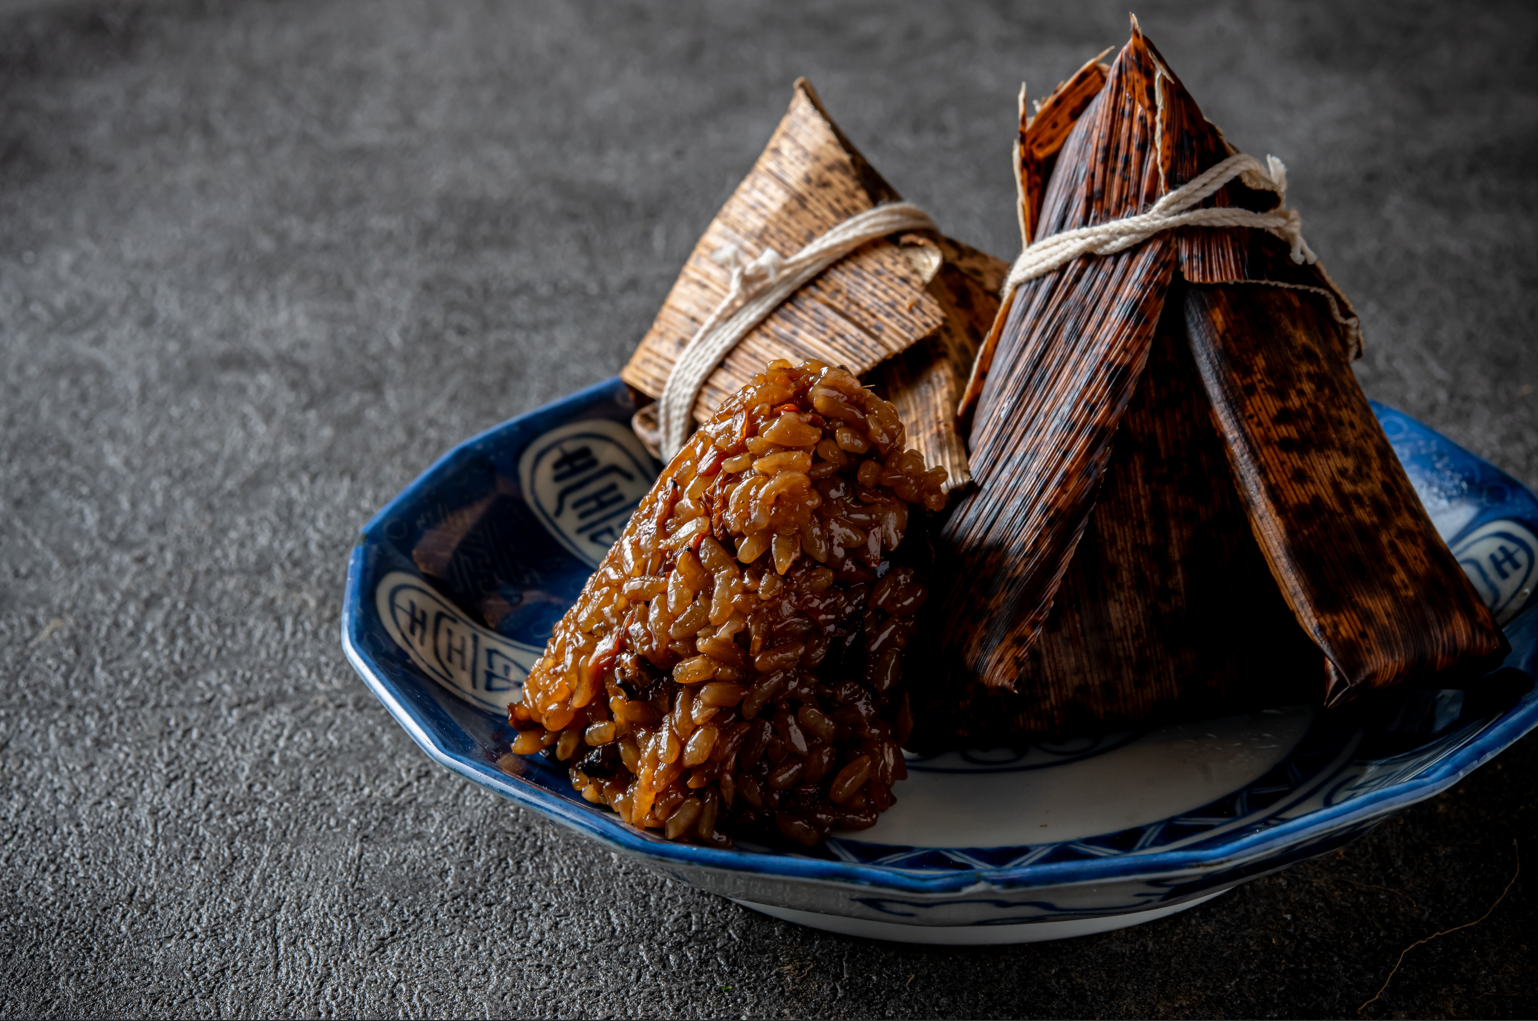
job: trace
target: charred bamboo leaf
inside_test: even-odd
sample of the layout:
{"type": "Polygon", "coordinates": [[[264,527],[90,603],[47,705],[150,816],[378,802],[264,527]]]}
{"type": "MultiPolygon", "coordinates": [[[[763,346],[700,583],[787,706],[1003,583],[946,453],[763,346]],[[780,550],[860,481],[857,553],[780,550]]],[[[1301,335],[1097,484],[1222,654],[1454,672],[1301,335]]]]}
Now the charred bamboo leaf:
{"type": "MultiPolygon", "coordinates": [[[[971,438],[971,466],[979,488],[961,502],[945,527],[941,544],[951,552],[955,579],[942,609],[941,632],[960,677],[1013,691],[1089,516],[1115,431],[1144,367],[1174,266],[1173,250],[1167,238],[1154,238],[1135,248],[1109,257],[1082,259],[1019,289],[982,394],[971,438]]],[[[1053,232],[1138,213],[1160,195],[1153,61],[1137,36],[1117,57],[1104,87],[1080,117],[1063,148],[1043,204],[1043,223],[1053,232]]]]}
{"type": "Polygon", "coordinates": [[[1290,290],[1228,285],[1189,288],[1185,304],[1190,341],[1253,527],[1277,583],[1296,617],[1327,656],[1332,668],[1328,697],[1333,703],[1360,689],[1381,688],[1460,668],[1484,672],[1505,654],[1505,640],[1428,517],[1349,368],[1338,332],[1316,297],[1290,290]]]}

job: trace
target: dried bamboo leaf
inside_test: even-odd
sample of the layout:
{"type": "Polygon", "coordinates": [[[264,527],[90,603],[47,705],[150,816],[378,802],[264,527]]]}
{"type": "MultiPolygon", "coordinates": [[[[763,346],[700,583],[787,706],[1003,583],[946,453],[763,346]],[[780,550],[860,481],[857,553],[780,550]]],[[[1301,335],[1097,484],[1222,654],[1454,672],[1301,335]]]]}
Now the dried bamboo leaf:
{"type": "Polygon", "coordinates": [[[910,446],[920,451],[928,465],[947,468],[946,493],[970,483],[969,457],[954,413],[980,342],[998,313],[998,294],[1008,264],[948,238],[936,236],[931,243],[939,262],[928,289],[945,314],[938,331],[907,351],[881,364],[870,376],[878,391],[892,402],[904,424],[910,446]]]}
{"type": "Polygon", "coordinates": [[[1040,195],[1044,179],[1027,143],[1030,116],[1027,85],[1022,83],[1018,99],[1019,130],[1014,147],[1014,165],[1017,188],[1017,213],[1023,248],[1031,243],[1036,212],[1038,203],[1032,198],[1040,195]]]}
{"type": "MultiPolygon", "coordinates": [[[[966,453],[954,411],[979,342],[993,321],[1006,264],[989,255],[936,234],[923,233],[874,241],[837,263],[801,289],[741,340],[708,378],[694,405],[695,419],[704,421],[724,399],[775,358],[842,365],[874,382],[898,408],[912,442],[929,464],[947,467],[947,491],[970,481],[966,453]]],[[[798,80],[790,108],[756,165],[702,236],[650,330],[621,375],[642,396],[659,396],[677,356],[728,290],[730,272],[711,256],[729,242],[754,255],[768,245],[787,256],[849,216],[898,197],[831,122],[808,83],[798,80]]],[[[644,443],[655,444],[655,415],[643,407],[634,424],[644,443]]]]}
{"type": "MultiPolygon", "coordinates": [[[[712,255],[730,244],[752,257],[768,246],[787,256],[850,216],[899,197],[828,119],[809,83],[797,81],[790,107],[755,166],[714,219],[694,249],[651,328],[621,374],[626,383],[654,398],[660,395],[677,357],[729,290],[730,271],[712,255]]],[[[753,329],[707,380],[693,408],[696,421],[705,421],[726,396],[739,389],[769,361],[779,356],[795,361],[815,359],[862,373],[937,330],[943,314],[937,302],[925,292],[925,282],[896,244],[886,240],[870,243],[832,266],[753,329]]]]}
{"type": "Polygon", "coordinates": [[[952,291],[961,307],[965,309],[975,331],[981,333],[990,328],[998,307],[998,296],[1002,289],[1009,269],[1008,263],[959,241],[945,237],[936,237],[946,265],[954,269],[957,275],[953,278],[952,291]]]}

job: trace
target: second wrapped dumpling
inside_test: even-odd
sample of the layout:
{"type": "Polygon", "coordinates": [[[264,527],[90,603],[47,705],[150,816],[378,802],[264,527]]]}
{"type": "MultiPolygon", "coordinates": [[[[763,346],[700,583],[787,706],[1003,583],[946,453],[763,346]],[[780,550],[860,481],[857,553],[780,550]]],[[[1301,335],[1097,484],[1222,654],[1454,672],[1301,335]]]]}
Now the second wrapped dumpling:
{"type": "Polygon", "coordinates": [[[913,723],[902,681],[902,656],[927,593],[925,514],[943,507],[945,473],[905,448],[903,427],[891,405],[865,390],[849,372],[817,363],[774,362],[726,401],[674,458],[555,632],[510,713],[519,754],[542,751],[569,766],[572,782],[588,801],[607,803],[632,825],[661,828],[669,838],[725,846],[733,835],[776,837],[813,845],[836,826],[863,828],[894,801],[890,786],[906,774],[900,749],[913,723]]]}

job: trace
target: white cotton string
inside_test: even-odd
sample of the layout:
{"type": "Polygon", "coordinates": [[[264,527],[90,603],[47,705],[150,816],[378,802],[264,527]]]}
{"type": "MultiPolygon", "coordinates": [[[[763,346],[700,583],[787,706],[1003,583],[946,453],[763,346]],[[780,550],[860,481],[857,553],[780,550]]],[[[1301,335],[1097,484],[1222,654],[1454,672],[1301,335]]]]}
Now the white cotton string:
{"type": "Polygon", "coordinates": [[[1027,246],[1013,266],[1002,292],[1005,302],[1019,285],[1052,271],[1085,254],[1109,255],[1141,242],[1160,232],[1183,226],[1248,227],[1267,231],[1289,243],[1293,262],[1314,264],[1317,258],[1301,236],[1301,217],[1296,210],[1285,209],[1286,167],[1275,156],[1268,156],[1265,166],[1247,154],[1237,154],[1222,161],[1188,183],[1164,195],[1145,213],[1048,236],[1027,246]],[[1233,207],[1191,209],[1236,178],[1254,190],[1272,191],[1279,197],[1276,206],[1264,213],[1233,207]]]}
{"type": "Polygon", "coordinates": [[[726,245],[711,256],[732,269],[728,293],[700,326],[673,367],[658,402],[659,443],[665,460],[671,460],[689,436],[693,406],[707,377],[734,346],[777,307],[818,274],[865,243],[902,231],[937,229],[928,215],[912,204],[900,202],[881,205],[855,215],[821,235],[789,258],[768,247],[746,264],[736,245],[726,245]]]}

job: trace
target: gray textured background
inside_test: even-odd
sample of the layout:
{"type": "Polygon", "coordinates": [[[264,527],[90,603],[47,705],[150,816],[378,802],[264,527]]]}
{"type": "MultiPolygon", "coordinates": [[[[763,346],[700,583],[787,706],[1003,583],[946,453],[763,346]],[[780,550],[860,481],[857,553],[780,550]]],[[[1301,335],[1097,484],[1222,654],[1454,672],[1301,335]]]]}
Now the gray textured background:
{"type": "MultiPolygon", "coordinates": [[[[1403,946],[1483,914],[1515,871],[1517,838],[1530,867],[1487,921],[1413,950],[1370,1016],[1532,1016],[1537,1010],[1538,738],[1344,850],[1155,925],[1067,943],[959,951],[867,943],[800,930],[655,878],[437,768],[388,718],[345,664],[337,641],[345,559],[357,527],[434,458],[463,437],[615,372],[651,318],[693,240],[757,154],[801,73],[809,75],[846,131],[891,181],[954,235],[1008,257],[1018,247],[1007,158],[1019,80],[1039,96],[1097,50],[1126,39],[1125,4],[816,5],[122,4],[0,1],[0,1014],[21,1015],[317,1015],[1348,1016],[1378,988],[1403,946]]],[[[1246,151],[1285,158],[1310,239],[1364,315],[1363,385],[1531,483],[1538,482],[1537,305],[1538,27],[1531,6],[1141,3],[1141,21],[1213,119],[1246,151]]]]}

